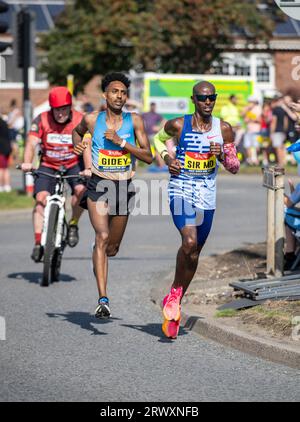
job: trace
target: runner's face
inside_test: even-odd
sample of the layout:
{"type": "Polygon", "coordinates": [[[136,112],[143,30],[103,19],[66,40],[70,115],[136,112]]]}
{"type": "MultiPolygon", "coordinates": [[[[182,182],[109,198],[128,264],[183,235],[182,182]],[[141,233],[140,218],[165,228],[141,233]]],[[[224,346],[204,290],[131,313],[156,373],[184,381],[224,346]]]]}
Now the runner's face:
{"type": "Polygon", "coordinates": [[[125,85],[121,82],[119,81],[112,81],[108,86],[104,94],[108,106],[112,109],[117,111],[122,109],[127,100],[127,89],[125,85]]]}
{"type": "Polygon", "coordinates": [[[53,115],[56,122],[60,124],[64,124],[65,123],[69,120],[71,112],[71,106],[62,106],[64,107],[53,108],[53,115]]]}
{"type": "Polygon", "coordinates": [[[210,100],[209,98],[205,99],[205,101],[199,101],[196,96],[198,95],[202,95],[206,96],[215,94],[215,89],[212,87],[204,87],[200,88],[197,88],[195,92],[192,97],[192,100],[195,105],[196,112],[198,112],[202,117],[206,118],[211,116],[213,109],[215,105],[215,101],[210,100]]]}

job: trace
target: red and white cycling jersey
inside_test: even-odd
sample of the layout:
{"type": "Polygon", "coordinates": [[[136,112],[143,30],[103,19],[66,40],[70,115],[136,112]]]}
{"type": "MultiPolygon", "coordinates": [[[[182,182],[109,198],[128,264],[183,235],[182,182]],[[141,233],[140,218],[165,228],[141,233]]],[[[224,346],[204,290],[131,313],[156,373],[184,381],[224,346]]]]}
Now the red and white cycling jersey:
{"type": "Polygon", "coordinates": [[[32,123],[29,134],[38,138],[41,139],[41,149],[42,153],[41,160],[41,165],[52,168],[57,170],[62,165],[68,168],[70,168],[78,164],[78,156],[73,153],[72,132],[75,127],[81,122],[83,115],[79,112],[72,110],[71,119],[66,122],[66,124],[59,124],[54,119],[51,111],[41,113],[32,123]]]}

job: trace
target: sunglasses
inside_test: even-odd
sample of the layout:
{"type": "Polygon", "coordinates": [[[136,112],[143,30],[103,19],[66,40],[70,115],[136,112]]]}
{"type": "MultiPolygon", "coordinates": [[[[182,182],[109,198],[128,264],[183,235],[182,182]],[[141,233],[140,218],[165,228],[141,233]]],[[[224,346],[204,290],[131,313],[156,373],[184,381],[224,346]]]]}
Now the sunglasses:
{"type": "Polygon", "coordinates": [[[208,98],[211,102],[216,101],[217,95],[217,94],[206,95],[196,94],[195,93],[195,98],[200,102],[205,102],[208,98]]]}

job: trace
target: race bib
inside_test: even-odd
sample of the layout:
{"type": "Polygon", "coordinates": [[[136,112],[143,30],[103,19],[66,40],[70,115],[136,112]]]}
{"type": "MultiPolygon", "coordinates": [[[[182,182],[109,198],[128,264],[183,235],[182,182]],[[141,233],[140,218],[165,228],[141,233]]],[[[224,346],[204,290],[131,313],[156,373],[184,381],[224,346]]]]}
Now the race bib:
{"type": "Polygon", "coordinates": [[[72,142],[72,135],[70,134],[63,134],[49,133],[47,136],[47,143],[51,144],[66,145],[73,145],[72,142]]]}
{"type": "Polygon", "coordinates": [[[122,150],[99,150],[98,166],[98,170],[104,172],[124,172],[130,170],[131,161],[131,157],[130,153],[128,153],[122,150]]]}
{"type": "Polygon", "coordinates": [[[185,154],[184,172],[191,176],[195,177],[200,176],[206,176],[211,174],[215,171],[216,165],[216,156],[210,153],[203,154],[195,152],[191,152],[187,151],[185,154]]]}

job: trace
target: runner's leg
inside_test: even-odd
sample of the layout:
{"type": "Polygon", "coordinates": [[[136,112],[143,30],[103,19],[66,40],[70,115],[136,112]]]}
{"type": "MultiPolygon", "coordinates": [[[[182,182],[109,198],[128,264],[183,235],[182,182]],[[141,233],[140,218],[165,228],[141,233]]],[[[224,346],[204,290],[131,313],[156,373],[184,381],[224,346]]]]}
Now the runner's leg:
{"type": "MultiPolygon", "coordinates": [[[[181,286],[183,289],[183,296],[192,280],[197,269],[199,256],[210,232],[212,225],[214,213],[214,210],[195,210],[195,215],[191,217],[191,211],[188,212],[188,217],[184,217],[183,221],[181,216],[177,217],[173,215],[173,218],[176,226],[180,232],[182,237],[182,244],[178,252],[177,257],[175,278],[172,287],[177,288],[181,286]],[[185,225],[182,227],[180,226],[186,223],[183,223],[193,219],[195,220],[195,225],[185,225]]],[[[185,204],[183,210],[190,210],[185,204]]]]}
{"type": "Polygon", "coordinates": [[[107,256],[110,257],[115,256],[118,252],[128,221],[128,215],[117,215],[115,216],[110,216],[109,227],[109,237],[107,249],[107,256]]]}
{"type": "Polygon", "coordinates": [[[197,230],[195,226],[184,226],[180,231],[182,239],[182,244],[178,251],[177,255],[176,266],[175,278],[172,287],[174,288],[183,287],[183,296],[193,278],[197,268],[199,256],[202,247],[202,245],[200,249],[197,245],[197,230]]]}
{"type": "Polygon", "coordinates": [[[101,201],[92,201],[89,197],[87,201],[88,205],[89,216],[91,223],[95,231],[95,245],[93,253],[93,262],[97,285],[99,293],[99,297],[107,297],[107,287],[108,265],[107,250],[109,235],[109,222],[108,207],[106,203],[101,201]]]}

